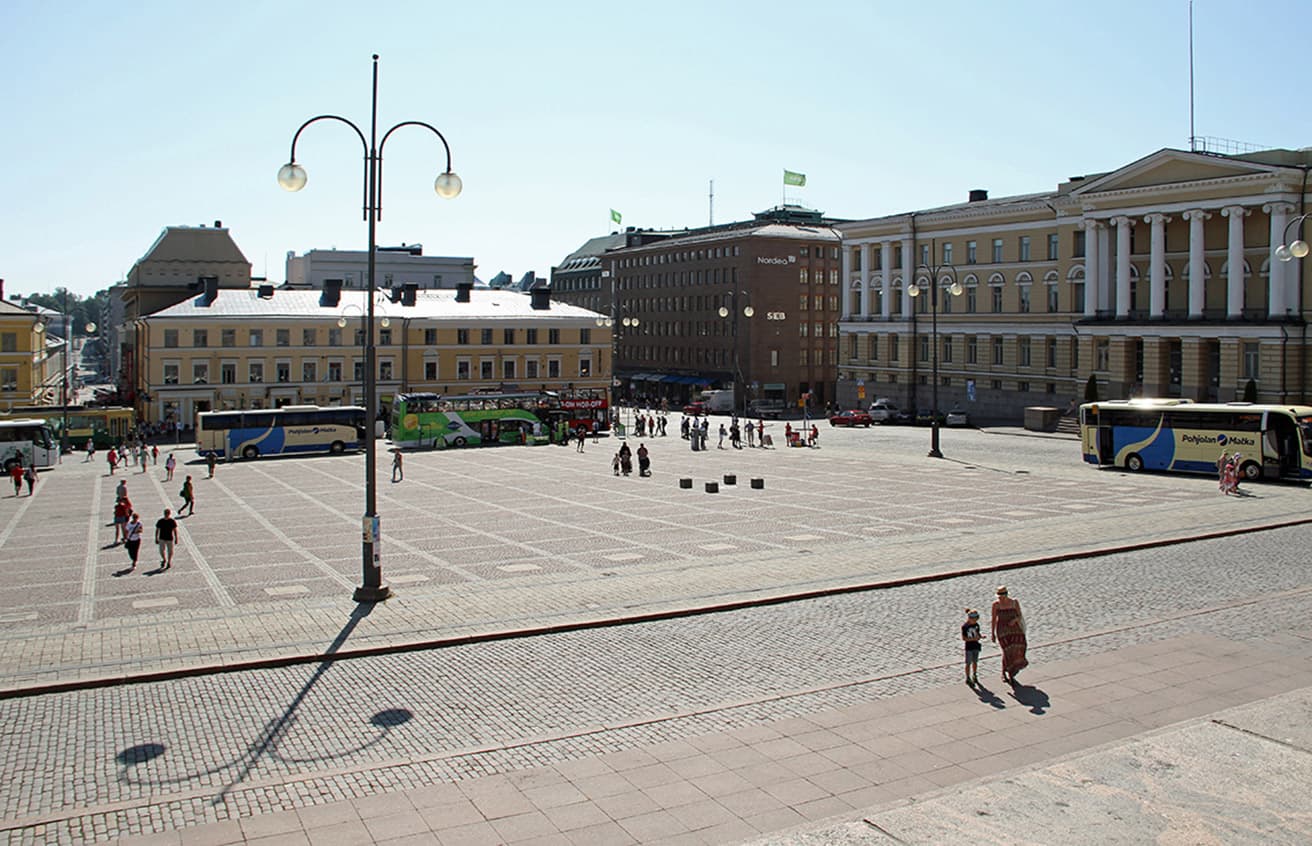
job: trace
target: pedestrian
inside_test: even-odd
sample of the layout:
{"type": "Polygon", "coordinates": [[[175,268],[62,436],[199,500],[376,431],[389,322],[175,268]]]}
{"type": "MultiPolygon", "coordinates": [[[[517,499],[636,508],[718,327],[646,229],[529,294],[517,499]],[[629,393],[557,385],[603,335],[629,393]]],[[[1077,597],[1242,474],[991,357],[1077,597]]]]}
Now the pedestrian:
{"type": "Polygon", "coordinates": [[[637,451],[640,477],[648,477],[651,475],[650,466],[649,452],[644,443],[641,443],[637,451]]]}
{"type": "Polygon", "coordinates": [[[144,528],[137,513],[133,512],[130,516],[125,528],[126,537],[125,544],[131,563],[129,569],[135,569],[138,562],[140,544],[144,528]]]}
{"type": "Polygon", "coordinates": [[[613,458],[612,465],[613,475],[618,476],[621,474],[621,457],[619,452],[617,451],[613,458]]]}
{"type": "Polygon", "coordinates": [[[171,509],[165,508],[161,519],[156,522],[155,531],[155,538],[160,554],[160,569],[170,569],[172,562],[175,545],[179,538],[178,524],[171,516],[171,509]]]}
{"type": "Polygon", "coordinates": [[[126,539],[126,525],[129,517],[132,512],[131,504],[126,496],[119,496],[116,500],[113,512],[113,520],[115,531],[114,545],[126,539]]]}
{"type": "Polygon", "coordinates": [[[584,452],[586,441],[586,429],[581,425],[576,429],[577,443],[577,450],[580,454],[584,452]]]}
{"type": "Polygon", "coordinates": [[[1229,488],[1231,493],[1239,495],[1239,488],[1242,476],[1241,472],[1242,466],[1242,453],[1236,452],[1231,456],[1229,478],[1229,488]]]}
{"type": "Polygon", "coordinates": [[[811,427],[808,440],[808,446],[814,447],[818,446],[818,439],[819,433],[818,428],[814,423],[811,427]]]}
{"type": "Polygon", "coordinates": [[[724,448],[724,442],[727,434],[727,430],[724,424],[722,422],[719,426],[719,439],[717,448],[723,450],[724,448]]]}
{"type": "Polygon", "coordinates": [[[169,453],[166,459],[165,468],[166,466],[166,481],[172,481],[176,465],[176,460],[173,453],[169,453]]]}
{"type": "Polygon", "coordinates": [[[734,449],[742,449],[741,427],[735,418],[730,427],[730,440],[731,444],[734,449]]]}
{"type": "Polygon", "coordinates": [[[178,517],[182,517],[185,510],[189,516],[194,514],[194,487],[192,477],[188,474],[180,491],[180,495],[183,500],[183,504],[178,513],[178,517]]]}
{"type": "Polygon", "coordinates": [[[37,472],[34,464],[28,466],[24,472],[24,479],[27,485],[29,496],[34,495],[34,488],[37,477],[37,472]]]}
{"type": "Polygon", "coordinates": [[[790,423],[785,423],[785,440],[786,446],[793,447],[794,434],[790,423]]]}
{"type": "Polygon", "coordinates": [[[10,468],[9,472],[13,483],[15,492],[14,496],[18,497],[21,493],[24,472],[24,468],[21,461],[14,461],[10,468]]]}
{"type": "Polygon", "coordinates": [[[599,443],[599,434],[600,426],[598,421],[594,419],[591,424],[593,440],[594,444],[599,443]]]}
{"type": "Polygon", "coordinates": [[[684,416],[681,421],[681,438],[686,440],[690,438],[690,426],[688,417],[684,416]]]}
{"type": "Polygon", "coordinates": [[[84,463],[92,460],[95,452],[94,440],[92,438],[88,438],[85,448],[87,455],[84,461],[84,463]]]}
{"type": "Polygon", "coordinates": [[[211,450],[207,452],[206,461],[208,472],[208,478],[213,479],[217,462],[217,457],[215,451],[211,450]]]}
{"type": "Polygon", "coordinates": [[[965,667],[966,683],[973,686],[978,683],[978,660],[981,650],[981,633],[978,610],[967,609],[965,622],[960,629],[965,651],[965,667]]]}
{"type": "Polygon", "coordinates": [[[763,417],[758,419],[758,429],[757,433],[758,439],[758,443],[761,448],[765,448],[766,446],[764,431],[764,426],[763,417]]]}
{"type": "Polygon", "coordinates": [[[118,461],[117,451],[112,447],[107,450],[107,460],[109,467],[109,473],[112,477],[116,469],[118,461]]]}
{"type": "Polygon", "coordinates": [[[632,452],[627,443],[622,444],[618,453],[621,464],[621,471],[624,476],[630,475],[632,468],[632,452]]]}
{"type": "Polygon", "coordinates": [[[400,449],[393,449],[392,476],[392,483],[403,481],[403,461],[400,449]]]}
{"type": "Polygon", "coordinates": [[[1020,605],[1017,601],[1009,597],[1007,586],[999,586],[996,590],[997,598],[992,606],[991,629],[991,640],[998,642],[1003,651],[1002,660],[1002,679],[1014,685],[1016,673],[1028,666],[1026,655],[1027,646],[1025,624],[1020,605]]]}
{"type": "Polygon", "coordinates": [[[151,445],[151,454],[154,466],[158,466],[158,458],[159,450],[157,445],[151,445]]]}
{"type": "Polygon", "coordinates": [[[1221,492],[1227,496],[1230,492],[1230,459],[1227,452],[1223,449],[1217,462],[1218,474],[1218,485],[1221,492]]]}

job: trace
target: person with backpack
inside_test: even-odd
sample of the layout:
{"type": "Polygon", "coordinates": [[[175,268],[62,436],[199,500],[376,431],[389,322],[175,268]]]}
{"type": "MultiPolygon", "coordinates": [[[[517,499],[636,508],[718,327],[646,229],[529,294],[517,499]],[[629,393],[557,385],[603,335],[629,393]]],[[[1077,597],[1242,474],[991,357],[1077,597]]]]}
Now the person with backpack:
{"type": "Polygon", "coordinates": [[[183,505],[178,511],[178,517],[184,516],[183,512],[186,511],[188,516],[194,515],[194,488],[192,477],[188,474],[180,491],[180,495],[183,500],[183,505]]]}

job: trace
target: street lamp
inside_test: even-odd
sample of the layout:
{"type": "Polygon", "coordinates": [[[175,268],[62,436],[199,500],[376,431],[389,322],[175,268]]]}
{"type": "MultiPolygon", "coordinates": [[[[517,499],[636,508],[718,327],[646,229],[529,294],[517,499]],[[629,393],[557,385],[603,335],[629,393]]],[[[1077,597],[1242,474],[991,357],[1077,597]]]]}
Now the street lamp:
{"type": "MultiPolygon", "coordinates": [[[[950,284],[945,285],[945,290],[953,296],[959,296],[964,290],[957,278],[956,268],[949,264],[938,265],[932,268],[922,264],[916,268],[917,278],[908,291],[908,296],[917,297],[926,292],[930,295],[931,314],[932,378],[931,447],[927,457],[943,458],[940,446],[938,399],[938,370],[939,354],[937,334],[937,316],[939,291],[945,281],[950,279],[950,284]]],[[[935,253],[936,243],[931,242],[931,254],[935,253]]]]}
{"type": "MultiPolygon", "coordinates": [[[[732,346],[735,384],[734,393],[734,416],[745,416],[745,411],[739,403],[740,389],[745,399],[745,387],[740,362],[738,338],[738,320],[739,310],[736,304],[736,297],[740,294],[747,298],[751,296],[745,291],[728,291],[730,306],[721,305],[717,311],[721,318],[728,318],[732,313],[732,346]]],[[[748,303],[740,309],[743,316],[750,319],[754,314],[754,308],[748,303]]]]}
{"type": "Polygon", "coordinates": [[[1292,228],[1298,226],[1301,237],[1301,224],[1310,217],[1312,213],[1298,215],[1287,224],[1282,237],[1282,242],[1274,251],[1275,258],[1283,262],[1288,262],[1295,258],[1302,259],[1308,256],[1310,251],[1309,244],[1300,237],[1290,244],[1289,237],[1292,228]]]}
{"type": "Polygon", "coordinates": [[[294,192],[305,188],[308,173],[296,162],[296,144],[302,132],[310,125],[322,120],[333,120],[349,126],[361,141],[365,156],[363,187],[363,215],[368,224],[367,303],[365,319],[365,397],[367,432],[365,439],[365,511],[362,521],[362,583],[353,594],[356,602],[373,602],[385,600],[391,595],[391,588],[382,584],[379,549],[380,523],[376,505],[376,436],[374,430],[374,417],[377,413],[376,384],[377,378],[374,327],[375,312],[376,224],[382,215],[382,178],[383,151],[387,139],[399,128],[412,125],[428,129],[442,142],[446,155],[446,169],[435,178],[434,191],[446,200],[456,197],[462,191],[462,181],[452,170],[450,148],[441,132],[429,124],[421,121],[406,121],[395,124],[378,139],[377,126],[378,80],[378,54],[373,54],[369,139],[356,124],[341,116],[329,114],[316,116],[303,123],[293,136],[288,163],[279,168],[277,179],[283,189],[294,192]]]}
{"type": "MultiPolygon", "coordinates": [[[[635,316],[626,316],[621,319],[618,315],[618,303],[612,300],[612,317],[598,317],[595,321],[598,327],[613,328],[619,326],[636,331],[640,324],[640,319],[635,316]]],[[[621,333],[617,331],[612,331],[612,373],[614,374],[616,363],[619,359],[619,348],[621,333]]],[[[616,377],[613,381],[613,387],[620,387],[621,381],[616,377]]]]}

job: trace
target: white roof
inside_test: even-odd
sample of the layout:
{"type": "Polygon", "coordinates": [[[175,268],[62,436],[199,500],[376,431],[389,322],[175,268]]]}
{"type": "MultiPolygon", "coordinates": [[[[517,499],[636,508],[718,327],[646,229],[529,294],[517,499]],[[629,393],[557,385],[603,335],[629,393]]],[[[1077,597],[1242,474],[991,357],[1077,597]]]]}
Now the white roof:
{"type": "MultiPolygon", "coordinates": [[[[474,289],[470,291],[470,302],[456,302],[456,290],[446,289],[417,290],[415,306],[405,306],[391,302],[385,293],[375,292],[375,313],[393,318],[460,321],[517,320],[533,319],[594,321],[603,315],[590,310],[552,300],[549,309],[532,309],[530,294],[508,289],[474,289]]],[[[219,320],[335,318],[341,316],[358,317],[367,304],[365,291],[341,290],[338,305],[321,306],[322,291],[275,289],[271,298],[260,298],[257,288],[247,290],[220,290],[215,300],[208,306],[202,306],[198,296],[151,314],[146,319],[196,319],[219,320]]]]}

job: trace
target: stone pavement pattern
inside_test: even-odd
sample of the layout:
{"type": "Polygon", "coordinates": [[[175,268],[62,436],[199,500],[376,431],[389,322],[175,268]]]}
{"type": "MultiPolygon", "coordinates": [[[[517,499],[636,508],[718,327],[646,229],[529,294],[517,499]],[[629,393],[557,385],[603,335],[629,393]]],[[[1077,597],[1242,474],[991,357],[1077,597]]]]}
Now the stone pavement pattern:
{"type": "MultiPolygon", "coordinates": [[[[385,576],[400,596],[357,623],[345,648],[366,648],[538,626],[619,618],[1015,561],[1218,530],[1305,519],[1305,487],[1263,484],[1244,500],[1219,497],[1210,479],[1097,472],[1080,464],[1074,441],[1000,437],[973,431],[944,433],[947,462],[923,459],[925,429],[825,430],[821,450],[689,451],[678,437],[651,441],[657,475],[654,479],[616,478],[609,473],[610,440],[579,453],[555,447],[418,453],[408,457],[405,483],[380,482],[385,576]],[[767,478],[766,490],[724,486],[718,496],[678,489],[675,478],[718,479],[726,472],[767,478]]],[[[149,543],[138,571],[125,574],[125,556],[106,524],[114,483],[99,464],[68,463],[43,476],[36,498],[0,498],[0,563],[19,590],[0,619],[0,693],[44,683],[322,653],[340,631],[359,572],[360,457],[350,456],[221,464],[216,480],[207,480],[201,464],[185,464],[167,485],[161,468],[121,473],[149,526],[188,472],[197,478],[199,511],[186,520],[174,570],[155,572],[149,543]]]]}
{"type": "MultiPolygon", "coordinates": [[[[959,609],[986,602],[997,579],[983,575],[676,620],[337,662],[0,701],[2,724],[42,728],[0,736],[0,766],[34,776],[3,796],[3,825],[12,842],[70,842],[217,823],[232,836],[248,836],[328,812],[308,809],[347,801],[357,815],[402,801],[390,793],[501,790],[545,769],[588,772],[596,760],[647,760],[651,747],[748,748],[734,769],[746,780],[761,762],[756,741],[797,740],[837,714],[857,714],[871,735],[898,737],[867,770],[867,784],[841,790],[794,771],[811,785],[761,808],[751,803],[731,807],[698,786],[702,794],[752,829],[735,828],[737,840],[877,804],[885,787],[893,799],[978,775],[952,751],[954,734],[917,733],[921,706],[941,704],[969,735],[991,720],[1031,720],[1014,738],[1032,757],[992,761],[993,773],[1115,738],[1092,733],[1106,717],[1122,721],[1119,737],[1308,683],[1305,628],[1312,607],[1305,555],[1310,530],[1302,527],[1072,562],[1007,574],[1029,617],[1035,667],[1024,675],[1049,702],[1037,715],[1000,695],[979,700],[957,681],[959,609]],[[899,771],[884,759],[929,753],[899,771]],[[866,789],[859,804],[827,801],[866,789]],[[796,806],[823,801],[803,814],[796,806]]],[[[607,811],[606,824],[659,811],[634,798],[607,811]]],[[[617,781],[603,769],[579,793],[598,803],[617,781]]],[[[623,842],[555,823],[559,842],[623,842]]],[[[729,830],[693,821],[697,842],[732,842],[729,830]]],[[[972,761],[1008,751],[985,745],[971,751],[972,761]]],[[[633,791],[662,786],[633,780],[624,778],[633,791]]],[[[643,829],[637,841],[660,839],[656,831],[643,829]]],[[[750,782],[733,793],[769,787],[750,782]]],[[[984,663],[986,682],[997,667],[984,663]]]]}

